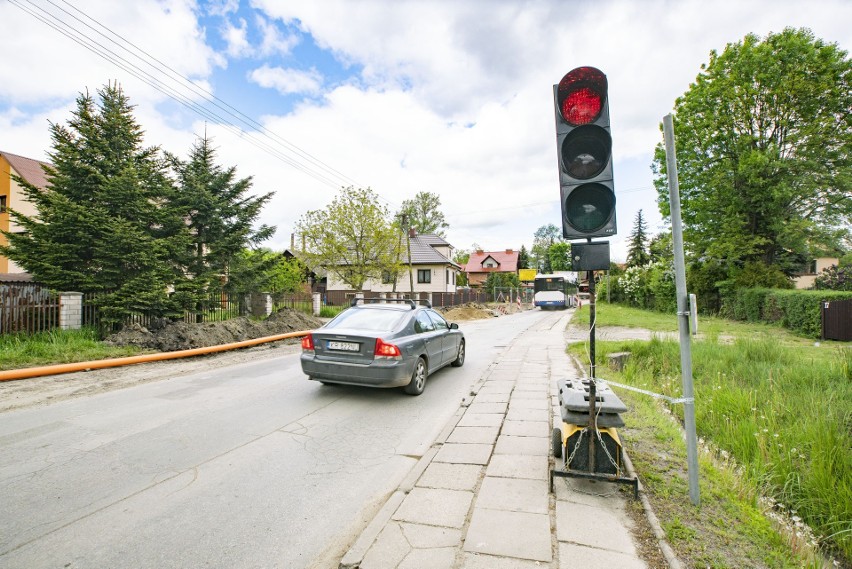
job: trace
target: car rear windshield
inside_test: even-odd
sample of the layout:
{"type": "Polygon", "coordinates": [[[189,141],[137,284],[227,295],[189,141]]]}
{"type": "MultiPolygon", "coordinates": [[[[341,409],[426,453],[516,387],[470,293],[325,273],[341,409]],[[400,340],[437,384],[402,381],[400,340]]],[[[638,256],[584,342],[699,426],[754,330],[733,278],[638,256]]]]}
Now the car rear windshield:
{"type": "Polygon", "coordinates": [[[377,309],[363,309],[353,308],[343,312],[325,326],[328,328],[349,328],[373,331],[393,331],[405,316],[406,312],[397,310],[377,309]]]}

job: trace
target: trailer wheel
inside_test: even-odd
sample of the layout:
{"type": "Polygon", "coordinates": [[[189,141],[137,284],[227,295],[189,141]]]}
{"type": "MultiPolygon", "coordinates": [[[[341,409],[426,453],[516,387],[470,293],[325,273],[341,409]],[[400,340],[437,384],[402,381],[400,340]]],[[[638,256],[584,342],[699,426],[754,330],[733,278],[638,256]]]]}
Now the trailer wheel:
{"type": "Polygon", "coordinates": [[[551,438],[553,454],[556,459],[562,458],[563,453],[562,450],[562,433],[560,428],[557,427],[553,429],[551,438]]]}

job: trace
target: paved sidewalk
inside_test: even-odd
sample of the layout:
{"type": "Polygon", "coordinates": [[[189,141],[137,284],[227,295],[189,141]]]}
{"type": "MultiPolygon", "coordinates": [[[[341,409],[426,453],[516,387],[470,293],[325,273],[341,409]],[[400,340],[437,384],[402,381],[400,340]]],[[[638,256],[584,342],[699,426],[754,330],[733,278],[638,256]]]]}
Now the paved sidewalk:
{"type": "Polygon", "coordinates": [[[627,492],[620,492],[615,484],[562,478],[554,479],[554,494],[549,493],[549,472],[552,465],[550,435],[553,424],[560,424],[556,386],[557,380],[577,376],[569,357],[565,353],[565,328],[572,312],[553,312],[517,337],[474,387],[475,396],[469,397],[430,449],[342,559],[339,567],[349,569],[450,569],[603,568],[638,569],[648,567],[639,557],[630,531],[631,521],[624,511],[627,492]]]}

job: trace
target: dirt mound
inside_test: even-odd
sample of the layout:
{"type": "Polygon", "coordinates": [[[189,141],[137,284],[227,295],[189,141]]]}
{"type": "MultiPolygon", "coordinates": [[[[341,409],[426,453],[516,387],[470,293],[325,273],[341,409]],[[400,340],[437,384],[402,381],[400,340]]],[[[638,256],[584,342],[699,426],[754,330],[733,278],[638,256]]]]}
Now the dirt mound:
{"type": "Polygon", "coordinates": [[[527,305],[523,305],[519,308],[517,304],[501,303],[486,304],[476,303],[468,303],[462,305],[445,307],[441,308],[444,317],[449,321],[457,321],[472,320],[490,318],[513,313],[531,308],[527,305]]]}
{"type": "Polygon", "coordinates": [[[150,329],[137,324],[131,324],[105,339],[106,343],[119,346],[126,345],[166,352],[225,344],[298,331],[315,329],[324,324],[321,320],[292,309],[284,308],[272,314],[265,321],[257,321],[242,317],[219,322],[212,322],[197,324],[188,324],[184,322],[175,322],[161,321],[151,325],[150,329]]]}

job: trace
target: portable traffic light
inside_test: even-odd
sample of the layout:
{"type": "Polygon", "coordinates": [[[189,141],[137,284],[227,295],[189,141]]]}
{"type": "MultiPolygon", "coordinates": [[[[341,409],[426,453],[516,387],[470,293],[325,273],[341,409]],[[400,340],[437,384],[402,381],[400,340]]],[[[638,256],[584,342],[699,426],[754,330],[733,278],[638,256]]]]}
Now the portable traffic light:
{"type": "Polygon", "coordinates": [[[558,85],[553,85],[554,95],[561,201],[563,236],[567,239],[575,239],[611,236],[617,234],[616,219],[616,203],[613,184],[611,150],[612,142],[610,131],[606,76],[599,70],[593,67],[578,67],[565,75],[558,85]]]}

